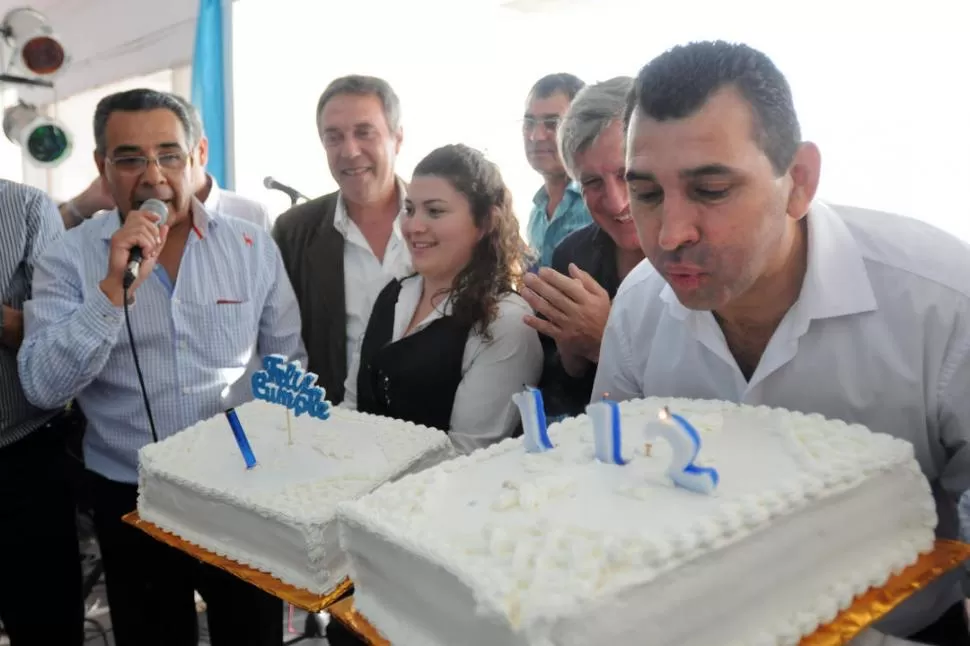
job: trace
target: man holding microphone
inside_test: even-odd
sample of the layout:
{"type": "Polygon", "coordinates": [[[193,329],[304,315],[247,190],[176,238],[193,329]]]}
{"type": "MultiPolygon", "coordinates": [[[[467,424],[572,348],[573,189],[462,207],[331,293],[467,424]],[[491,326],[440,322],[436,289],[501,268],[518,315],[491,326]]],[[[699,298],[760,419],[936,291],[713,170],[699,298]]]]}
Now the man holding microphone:
{"type": "Polygon", "coordinates": [[[118,646],[196,646],[197,626],[193,590],[199,590],[207,603],[212,644],[255,645],[282,644],[282,602],[237,579],[162,544],[120,521],[122,516],[136,507],[138,450],[156,437],[160,440],[252,397],[244,376],[253,355],[278,354],[305,362],[298,306],[274,241],[263,228],[207,210],[193,195],[191,183],[199,140],[183,104],[170,94],[141,89],[108,96],[97,106],[94,122],[97,168],[111,192],[117,211],[74,227],[50,247],[35,269],[33,299],[25,308],[26,337],[18,360],[26,397],[39,408],[55,408],[75,398],[88,419],[83,451],[90,479],[95,524],[104,564],[114,637],[118,646]],[[126,291],[124,277],[136,246],[143,257],[136,279],[126,291]],[[161,200],[168,208],[167,220],[140,208],[147,200],[161,200]]]}

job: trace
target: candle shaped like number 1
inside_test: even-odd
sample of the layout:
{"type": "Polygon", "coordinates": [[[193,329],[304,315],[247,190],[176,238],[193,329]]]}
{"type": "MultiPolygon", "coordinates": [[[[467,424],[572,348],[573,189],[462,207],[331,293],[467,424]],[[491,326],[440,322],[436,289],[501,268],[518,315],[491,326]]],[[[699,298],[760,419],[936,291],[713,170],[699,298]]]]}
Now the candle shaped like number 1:
{"type": "Polygon", "coordinates": [[[648,437],[662,436],[670,444],[673,454],[667,473],[675,485],[702,494],[711,494],[719,483],[719,474],[715,468],[699,466],[694,462],[701,448],[701,438],[696,429],[683,417],[672,413],[665,407],[658,414],[659,421],[648,424],[646,431],[648,437]]]}
{"type": "Polygon", "coordinates": [[[238,446],[243,456],[247,469],[251,469],[256,466],[257,462],[248,441],[248,439],[234,409],[230,407],[225,413],[238,446]]]}
{"type": "Polygon", "coordinates": [[[586,411],[593,424],[595,453],[596,458],[601,462],[622,465],[626,463],[622,456],[622,436],[619,403],[605,399],[587,406],[586,411]]]}
{"type": "Polygon", "coordinates": [[[519,409],[523,426],[524,444],[527,452],[533,453],[546,451],[552,449],[553,445],[549,439],[543,401],[541,393],[537,388],[526,386],[526,391],[512,395],[513,401],[519,409]]]}

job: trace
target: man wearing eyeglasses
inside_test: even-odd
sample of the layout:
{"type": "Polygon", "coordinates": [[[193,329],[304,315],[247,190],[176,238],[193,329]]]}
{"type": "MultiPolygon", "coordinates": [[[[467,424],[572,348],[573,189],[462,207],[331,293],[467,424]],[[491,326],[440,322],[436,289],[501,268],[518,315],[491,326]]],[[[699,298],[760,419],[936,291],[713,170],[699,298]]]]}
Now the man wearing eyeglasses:
{"type": "Polygon", "coordinates": [[[207,603],[212,644],[261,646],[282,643],[282,602],[227,574],[159,543],[120,520],[136,507],[138,450],[156,437],[162,439],[253,397],[243,377],[254,355],[279,354],[305,362],[298,306],[275,243],[264,228],[208,210],[193,195],[192,179],[199,137],[183,104],[171,94],[142,89],[105,96],[95,111],[96,165],[118,209],[72,229],[52,245],[35,268],[33,298],[25,307],[26,337],[17,361],[26,398],[39,408],[55,408],[75,398],[88,418],[84,449],[96,530],[103,560],[115,643],[119,646],[195,646],[198,632],[193,592],[198,589],[207,603]],[[135,281],[126,291],[123,280],[132,249],[137,246],[145,256],[135,281]],[[139,207],[151,198],[168,205],[168,220],[159,228],[159,217],[139,207]],[[140,381],[155,421],[148,417],[140,381]]]}
{"type": "MultiPolygon", "coordinates": [[[[265,205],[219,186],[215,178],[207,172],[205,167],[208,159],[208,146],[200,113],[196,107],[183,97],[173,94],[172,96],[181,102],[190,118],[190,126],[198,139],[199,143],[196,148],[197,163],[193,164],[192,187],[196,196],[207,209],[252,222],[270,231],[273,219],[265,205]]],[[[114,201],[100,176],[76,196],[58,206],[65,228],[69,229],[77,226],[101,211],[115,208],[114,201]]]]}
{"type": "Polygon", "coordinates": [[[543,187],[535,194],[528,224],[528,242],[537,256],[536,267],[550,266],[553,250],[568,234],[591,223],[591,217],[585,205],[578,185],[570,181],[558,151],[556,135],[559,124],[572,100],[585,83],[571,73],[557,73],[545,76],[537,81],[529,92],[523,123],[523,136],[526,155],[529,163],[543,178],[543,187]]]}

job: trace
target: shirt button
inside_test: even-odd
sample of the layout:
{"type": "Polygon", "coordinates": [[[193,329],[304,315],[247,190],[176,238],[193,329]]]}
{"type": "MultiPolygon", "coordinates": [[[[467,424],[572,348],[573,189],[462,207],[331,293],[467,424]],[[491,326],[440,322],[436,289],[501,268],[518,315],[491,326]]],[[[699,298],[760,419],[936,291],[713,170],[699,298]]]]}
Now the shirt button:
{"type": "Polygon", "coordinates": [[[190,390],[188,387],[183,387],[182,389],[182,393],[185,394],[189,394],[190,390]]]}
{"type": "Polygon", "coordinates": [[[188,344],[186,340],[180,340],[179,345],[180,349],[185,350],[188,348],[188,344]]]}
{"type": "Polygon", "coordinates": [[[177,298],[173,297],[171,300],[172,304],[177,305],[181,304],[180,303],[180,300],[177,298]]]}

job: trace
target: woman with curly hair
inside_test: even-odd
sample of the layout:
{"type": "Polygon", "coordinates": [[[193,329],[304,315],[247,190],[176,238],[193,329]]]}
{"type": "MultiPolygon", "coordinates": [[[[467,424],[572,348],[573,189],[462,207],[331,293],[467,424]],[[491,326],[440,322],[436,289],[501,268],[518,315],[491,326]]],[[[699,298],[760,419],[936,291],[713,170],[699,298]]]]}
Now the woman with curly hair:
{"type": "Polygon", "coordinates": [[[520,236],[510,194],[497,167],[476,150],[463,145],[448,145],[435,150],[417,164],[408,193],[401,229],[410,251],[416,274],[388,284],[378,296],[346,381],[345,405],[363,411],[422,424],[448,432],[455,447],[466,453],[510,436],[519,422],[510,395],[539,380],[543,356],[538,334],[522,321],[532,310],[516,292],[527,266],[527,248],[520,236]]]}

